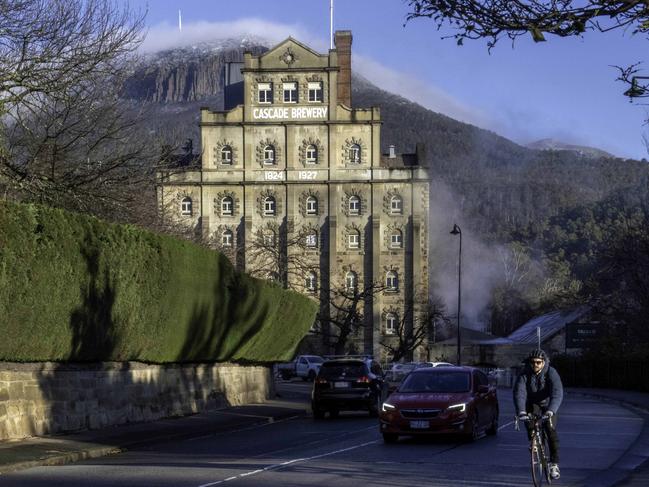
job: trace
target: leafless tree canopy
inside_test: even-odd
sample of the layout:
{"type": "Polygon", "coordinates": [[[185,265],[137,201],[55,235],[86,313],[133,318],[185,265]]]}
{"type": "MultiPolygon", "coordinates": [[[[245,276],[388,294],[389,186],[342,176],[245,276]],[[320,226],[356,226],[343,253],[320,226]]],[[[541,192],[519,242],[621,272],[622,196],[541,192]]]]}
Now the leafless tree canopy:
{"type": "Polygon", "coordinates": [[[0,114],[2,122],[0,138],[0,187],[5,195],[91,212],[98,207],[119,205],[130,185],[137,184],[139,178],[145,177],[141,171],[145,146],[139,128],[138,110],[120,99],[122,81],[129,72],[134,53],[142,39],[143,17],[110,0],[0,0],[0,114]]]}
{"type": "MultiPolygon", "coordinates": [[[[461,45],[465,39],[487,39],[488,49],[492,48],[504,37],[514,40],[522,35],[530,35],[535,42],[545,41],[545,35],[549,34],[561,37],[579,36],[588,31],[606,32],[617,29],[623,29],[634,34],[649,34],[649,0],[547,0],[543,1],[497,0],[466,1],[460,0],[406,0],[411,10],[406,17],[408,21],[421,17],[430,18],[435,22],[438,28],[448,27],[456,32],[452,36],[461,45]]],[[[649,92],[647,83],[638,83],[633,77],[637,70],[630,68],[620,68],[621,73],[620,80],[631,85],[634,96],[646,96],[649,92]]]]}

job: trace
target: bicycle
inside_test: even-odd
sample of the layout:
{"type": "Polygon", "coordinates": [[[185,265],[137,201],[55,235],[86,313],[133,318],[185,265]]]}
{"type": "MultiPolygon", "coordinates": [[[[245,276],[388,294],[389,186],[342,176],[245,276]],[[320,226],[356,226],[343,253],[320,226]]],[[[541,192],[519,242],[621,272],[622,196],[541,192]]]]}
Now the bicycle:
{"type": "MultiPolygon", "coordinates": [[[[548,446],[546,435],[543,426],[544,422],[547,421],[542,415],[530,414],[527,419],[521,419],[526,423],[531,423],[532,427],[532,432],[530,440],[531,470],[533,483],[535,487],[541,487],[544,478],[548,485],[552,483],[550,472],[549,461],[547,456],[548,446]]],[[[515,430],[519,431],[519,418],[515,417],[515,430]]]]}

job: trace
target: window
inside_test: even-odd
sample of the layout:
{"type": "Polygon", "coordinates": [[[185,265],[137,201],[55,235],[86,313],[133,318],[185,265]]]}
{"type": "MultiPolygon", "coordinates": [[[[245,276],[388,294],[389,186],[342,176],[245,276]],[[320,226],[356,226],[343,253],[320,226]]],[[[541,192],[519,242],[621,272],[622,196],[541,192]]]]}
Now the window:
{"type": "Polygon", "coordinates": [[[263,233],[263,243],[265,246],[269,246],[274,247],[276,238],[275,239],[275,234],[272,230],[268,230],[263,233]]]}
{"type": "Polygon", "coordinates": [[[258,99],[259,103],[272,103],[272,83],[258,83],[258,99]]]}
{"type": "Polygon", "coordinates": [[[275,150],[274,146],[270,145],[264,146],[263,163],[266,165],[271,165],[275,164],[275,150]]]}
{"type": "Polygon", "coordinates": [[[349,148],[349,162],[355,164],[360,164],[361,162],[361,148],[359,144],[352,144],[349,148]]]}
{"type": "Polygon", "coordinates": [[[398,289],[398,274],[394,271],[388,271],[386,274],[386,286],[388,291],[397,291],[398,289]]]}
{"type": "Polygon", "coordinates": [[[402,199],[400,196],[396,195],[392,196],[390,204],[390,210],[391,214],[402,214],[403,208],[403,204],[402,199]]]}
{"type": "Polygon", "coordinates": [[[222,234],[221,238],[222,246],[227,247],[231,247],[233,243],[233,232],[230,230],[225,230],[222,234]]]}
{"type": "Polygon", "coordinates": [[[359,215],[360,213],[360,208],[361,204],[360,199],[359,197],[354,195],[349,198],[349,214],[352,215],[359,215]]]}
{"type": "Polygon", "coordinates": [[[396,230],[391,234],[390,241],[390,247],[393,248],[401,248],[402,246],[402,235],[400,231],[396,230]]]}
{"type": "Polygon", "coordinates": [[[318,211],[318,202],[317,198],[313,196],[309,196],[306,200],[306,214],[309,215],[317,215],[318,211]]]}
{"type": "Polygon", "coordinates": [[[308,102],[323,102],[323,93],[322,82],[308,82],[308,102]]]}
{"type": "Polygon", "coordinates": [[[359,249],[360,247],[360,236],[358,232],[353,232],[349,234],[348,235],[348,248],[351,249],[359,249]]]}
{"type": "Polygon", "coordinates": [[[285,103],[297,103],[298,99],[297,82],[288,82],[283,84],[283,98],[285,103]]]}
{"type": "Polygon", "coordinates": [[[311,248],[316,248],[317,246],[317,233],[314,232],[306,235],[305,244],[306,242],[306,247],[311,248]]]}
{"type": "Polygon", "coordinates": [[[309,272],[305,279],[305,287],[308,292],[316,292],[317,288],[317,276],[315,272],[309,272]]]}
{"type": "Polygon", "coordinates": [[[315,145],[309,145],[306,149],[306,155],[305,162],[308,164],[317,164],[318,154],[318,153],[317,149],[315,145]]]}
{"type": "Polygon", "coordinates": [[[398,326],[398,318],[396,314],[394,313],[388,313],[386,316],[386,334],[395,334],[397,330],[398,326]]]}
{"type": "Polygon", "coordinates": [[[221,201],[221,216],[231,216],[233,213],[233,201],[231,197],[224,197],[221,201]]]}
{"type": "Polygon", "coordinates": [[[266,197],[264,200],[264,205],[263,212],[264,216],[274,216],[276,213],[276,202],[274,198],[272,197],[266,197]]]}
{"type": "Polygon", "coordinates": [[[348,271],[345,277],[345,285],[348,290],[351,290],[356,291],[358,286],[358,281],[357,274],[352,271],[348,271]]]}
{"type": "Polygon", "coordinates": [[[228,144],[221,149],[221,156],[220,163],[223,165],[232,165],[232,149],[228,144]]]}
{"type": "Polygon", "coordinates": [[[193,211],[192,199],[188,197],[186,197],[182,199],[181,204],[181,215],[186,216],[191,216],[193,211]]]}

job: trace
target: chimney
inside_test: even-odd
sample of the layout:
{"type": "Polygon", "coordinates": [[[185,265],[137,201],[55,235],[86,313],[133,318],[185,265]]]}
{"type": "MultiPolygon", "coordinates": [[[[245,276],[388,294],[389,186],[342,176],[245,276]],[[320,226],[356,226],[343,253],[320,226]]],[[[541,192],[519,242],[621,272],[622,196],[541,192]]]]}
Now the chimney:
{"type": "Polygon", "coordinates": [[[339,68],[337,86],[338,98],[338,102],[342,103],[351,108],[351,53],[352,35],[350,30],[336,31],[334,40],[338,58],[339,68]]]}
{"type": "Polygon", "coordinates": [[[396,158],[395,147],[395,145],[390,145],[389,148],[389,158],[392,159],[396,158]]]}

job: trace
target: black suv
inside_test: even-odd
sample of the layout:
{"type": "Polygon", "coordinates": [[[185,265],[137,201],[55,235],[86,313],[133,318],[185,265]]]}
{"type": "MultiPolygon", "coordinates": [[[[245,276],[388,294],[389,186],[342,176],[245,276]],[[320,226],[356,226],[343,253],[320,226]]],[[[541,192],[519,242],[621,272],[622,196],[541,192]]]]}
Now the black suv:
{"type": "Polygon", "coordinates": [[[384,380],[384,374],[378,362],[370,358],[342,358],[329,360],[322,364],[314,382],[312,394],[312,411],[315,419],[322,419],[328,410],[330,417],[336,417],[340,410],[367,410],[371,416],[377,416],[382,402],[386,395],[386,386],[384,380]]]}

